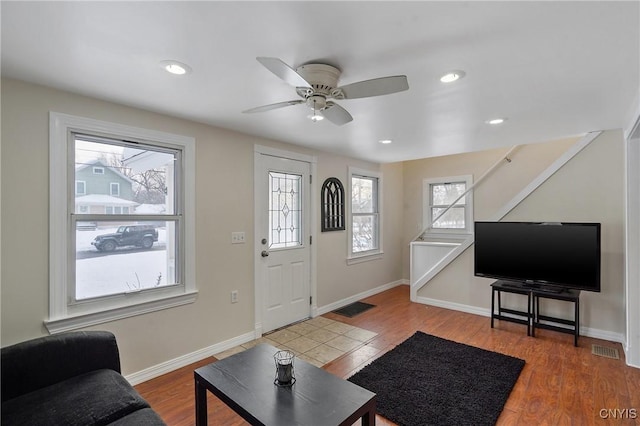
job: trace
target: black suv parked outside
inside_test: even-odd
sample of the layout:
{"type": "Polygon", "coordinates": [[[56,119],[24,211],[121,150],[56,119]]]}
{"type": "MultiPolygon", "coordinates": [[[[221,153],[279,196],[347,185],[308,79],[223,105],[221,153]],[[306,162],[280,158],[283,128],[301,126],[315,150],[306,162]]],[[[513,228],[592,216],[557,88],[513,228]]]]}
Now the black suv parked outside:
{"type": "Polygon", "coordinates": [[[116,247],[131,246],[141,247],[145,249],[150,249],[153,245],[153,243],[158,241],[158,231],[153,225],[128,225],[119,227],[116,233],[98,235],[91,243],[100,251],[110,252],[116,249],[116,247]]]}

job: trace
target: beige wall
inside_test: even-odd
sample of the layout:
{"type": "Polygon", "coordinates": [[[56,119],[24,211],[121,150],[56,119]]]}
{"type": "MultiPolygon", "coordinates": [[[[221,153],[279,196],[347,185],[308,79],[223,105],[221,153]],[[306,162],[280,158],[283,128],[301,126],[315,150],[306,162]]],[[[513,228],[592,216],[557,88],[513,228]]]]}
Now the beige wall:
{"type": "MultiPolygon", "coordinates": [[[[474,220],[490,220],[494,214],[571,146],[576,142],[576,137],[550,142],[518,146],[509,156],[511,163],[504,160],[474,188],[474,220]]],[[[424,179],[464,175],[472,175],[475,182],[481,178],[492,166],[501,160],[511,148],[488,150],[464,154],[445,156],[405,162],[403,178],[405,194],[413,194],[405,199],[404,220],[405,225],[403,231],[404,238],[403,275],[409,279],[409,242],[422,231],[423,210],[422,189],[424,179]]]]}
{"type": "Polygon", "coordinates": [[[318,287],[328,290],[318,294],[318,306],[326,305],[334,301],[364,292],[371,288],[370,283],[376,282],[380,285],[397,281],[402,277],[401,267],[402,263],[401,231],[402,205],[403,192],[402,187],[402,163],[380,165],[375,167],[363,162],[347,161],[343,158],[321,153],[318,158],[318,174],[321,182],[330,177],[338,177],[348,191],[348,166],[380,172],[383,176],[383,242],[384,258],[345,266],[348,248],[347,231],[339,231],[320,233],[320,224],[318,224],[318,239],[322,247],[330,247],[332,250],[318,250],[318,269],[323,272],[318,274],[318,287]]]}
{"type": "MultiPolygon", "coordinates": [[[[253,236],[253,148],[258,144],[317,156],[317,190],[327,177],[337,176],[347,188],[348,166],[383,172],[383,246],[385,254],[382,259],[347,266],[347,231],[321,233],[317,225],[317,304],[320,308],[409,276],[408,244],[422,222],[422,179],[433,177],[472,174],[477,179],[508,150],[502,149],[391,164],[374,164],[307,149],[17,81],[2,80],[1,231],[1,346],[47,334],[42,322],[48,317],[48,111],[58,112],[195,137],[197,146],[196,203],[196,275],[199,294],[196,303],[92,327],[113,331],[119,339],[124,374],[130,374],[252,331],[254,326],[253,244],[230,245],[230,232],[243,230],[253,236]],[[239,289],[240,301],[232,306],[229,295],[231,290],[239,289]]],[[[623,276],[623,172],[623,148],[621,132],[606,132],[507,216],[508,220],[554,220],[603,222],[603,293],[583,295],[583,326],[624,333],[623,276]]],[[[475,219],[486,219],[572,145],[574,139],[522,146],[476,190],[475,219]]],[[[472,247],[419,292],[418,296],[487,309],[490,302],[489,281],[473,277],[473,251],[472,247]]]]}
{"type": "MultiPolygon", "coordinates": [[[[581,308],[581,325],[600,333],[622,336],[625,330],[624,315],[624,148],[621,131],[607,131],[596,139],[507,215],[503,220],[520,221],[602,222],[602,293],[583,292],[581,308]]],[[[572,141],[562,141],[557,143],[526,145],[513,156],[513,161],[499,170],[482,184],[475,193],[475,219],[480,220],[490,219],[492,214],[565,150],[572,141]]],[[[454,304],[459,304],[486,310],[490,308],[491,294],[489,286],[492,280],[473,277],[473,245],[418,292],[418,296],[454,304]]],[[[441,158],[438,171],[456,170],[457,174],[474,173],[487,167],[502,151],[492,153],[475,153],[441,158]],[[464,164],[468,165],[465,173],[464,164]]],[[[566,318],[572,318],[572,306],[558,302],[545,302],[546,313],[566,318]]],[[[428,169],[432,160],[405,165],[405,192],[418,175],[416,168],[428,169]]],[[[516,296],[505,295],[507,303],[522,304],[516,296]]],[[[415,223],[415,209],[404,211],[415,223]]]]}
{"type": "MultiPolygon", "coordinates": [[[[623,334],[625,329],[624,269],[625,243],[624,225],[625,207],[624,141],[622,131],[609,131],[604,133],[511,212],[504,220],[535,220],[542,217],[549,221],[586,222],[602,222],[602,249],[601,293],[583,292],[581,299],[581,317],[582,325],[589,328],[623,334]]],[[[560,312],[562,305],[549,303],[551,312],[560,312]]]]}
{"type": "Polygon", "coordinates": [[[253,171],[254,143],[317,156],[319,179],[313,180],[318,189],[326,177],[337,176],[346,184],[347,166],[383,171],[384,187],[384,241],[385,255],[383,259],[350,266],[345,261],[347,248],[346,231],[321,234],[317,229],[318,255],[317,298],[320,307],[401,279],[398,219],[402,213],[402,166],[374,164],[326,154],[180,119],[12,80],[2,80],[2,140],[1,189],[2,199],[1,346],[47,334],[42,322],[48,317],[48,261],[49,209],[48,168],[49,111],[57,112],[194,137],[196,141],[196,277],[199,294],[196,303],[91,327],[113,331],[118,338],[124,374],[130,374],[253,331],[254,317],[253,244],[230,245],[231,231],[245,231],[248,237],[253,235],[253,171]],[[239,304],[230,304],[230,291],[239,290],[239,304]]]}

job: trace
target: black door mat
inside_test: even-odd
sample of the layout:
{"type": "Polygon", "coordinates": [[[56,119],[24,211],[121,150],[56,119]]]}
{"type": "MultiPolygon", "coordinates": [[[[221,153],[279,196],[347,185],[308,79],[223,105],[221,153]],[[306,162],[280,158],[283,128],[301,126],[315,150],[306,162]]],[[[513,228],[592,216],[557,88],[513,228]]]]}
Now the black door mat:
{"type": "Polygon", "coordinates": [[[344,316],[349,317],[353,317],[366,311],[376,306],[374,305],[362,302],[355,302],[338,309],[331,312],[344,316]]]}

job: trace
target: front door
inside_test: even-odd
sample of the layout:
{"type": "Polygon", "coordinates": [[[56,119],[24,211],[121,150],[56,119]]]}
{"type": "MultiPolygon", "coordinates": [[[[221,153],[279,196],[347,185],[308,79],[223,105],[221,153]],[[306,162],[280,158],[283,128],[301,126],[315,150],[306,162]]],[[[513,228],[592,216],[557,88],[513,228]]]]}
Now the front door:
{"type": "Polygon", "coordinates": [[[262,333],[311,317],[310,299],[310,216],[309,212],[310,174],[310,164],[307,162],[258,153],[256,160],[256,216],[258,221],[256,228],[257,253],[256,290],[262,300],[257,300],[262,306],[262,333]]]}

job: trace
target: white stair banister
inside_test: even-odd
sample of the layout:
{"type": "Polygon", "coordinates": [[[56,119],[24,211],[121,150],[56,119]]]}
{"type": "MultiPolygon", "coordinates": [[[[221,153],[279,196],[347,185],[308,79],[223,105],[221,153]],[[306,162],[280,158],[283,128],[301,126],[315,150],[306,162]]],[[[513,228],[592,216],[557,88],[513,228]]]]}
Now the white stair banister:
{"type": "Polygon", "coordinates": [[[479,184],[491,173],[504,161],[511,162],[510,156],[518,147],[518,145],[514,146],[505,154],[494,164],[468,188],[460,195],[450,204],[434,218],[428,226],[421,231],[421,233],[414,237],[412,241],[418,241],[422,240],[425,233],[429,231],[438,220],[447,212],[454,207],[457,202],[461,200],[464,196],[470,192],[479,184]]]}

